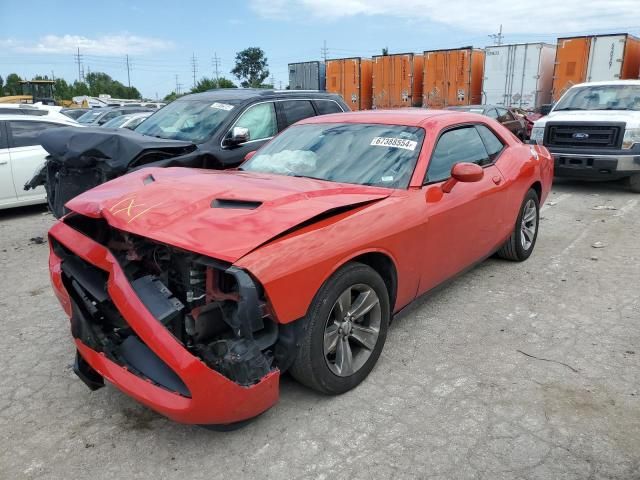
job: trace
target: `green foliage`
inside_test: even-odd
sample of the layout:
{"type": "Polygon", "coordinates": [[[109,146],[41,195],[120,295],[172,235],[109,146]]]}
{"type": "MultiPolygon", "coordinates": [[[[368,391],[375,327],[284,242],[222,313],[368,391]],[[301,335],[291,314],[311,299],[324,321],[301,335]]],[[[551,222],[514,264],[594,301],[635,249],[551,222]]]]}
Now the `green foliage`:
{"type": "Polygon", "coordinates": [[[235,66],[231,73],[241,81],[241,85],[246,88],[251,87],[256,88],[261,86],[263,81],[269,76],[268,63],[263,50],[258,47],[251,47],[236,53],[235,66]]]}
{"type": "Polygon", "coordinates": [[[163,98],[163,102],[164,102],[168,103],[173,101],[182,96],[182,94],[178,94],[174,91],[172,91],[163,98]]]}
{"type": "Polygon", "coordinates": [[[196,85],[191,91],[191,93],[197,93],[219,88],[237,88],[233,82],[228,79],[221,77],[218,79],[203,77],[196,85]]]}
{"type": "Polygon", "coordinates": [[[382,50],[382,54],[383,56],[387,56],[389,54],[388,51],[388,47],[383,47],[382,50]]]}
{"type": "Polygon", "coordinates": [[[3,90],[4,84],[4,80],[2,76],[0,76],[0,96],[2,96],[4,95],[3,90]]]}
{"type": "Polygon", "coordinates": [[[20,84],[21,78],[16,73],[12,73],[7,76],[5,83],[4,91],[4,95],[10,96],[15,95],[22,95],[22,88],[20,84]]]}
{"type": "MultiPolygon", "coordinates": [[[[84,95],[97,97],[101,94],[107,94],[114,98],[133,99],[140,99],[142,94],[134,87],[128,87],[104,73],[100,72],[92,72],[86,75],[84,82],[75,81],[71,84],[67,83],[64,79],[60,78],[55,80],[54,91],[54,95],[57,100],[69,100],[76,96],[82,96],[84,95]]],[[[3,87],[0,83],[0,95],[22,95],[22,88],[19,83],[21,79],[17,74],[11,73],[7,77],[3,87]]],[[[35,80],[47,80],[48,76],[37,75],[32,78],[35,80]]]]}

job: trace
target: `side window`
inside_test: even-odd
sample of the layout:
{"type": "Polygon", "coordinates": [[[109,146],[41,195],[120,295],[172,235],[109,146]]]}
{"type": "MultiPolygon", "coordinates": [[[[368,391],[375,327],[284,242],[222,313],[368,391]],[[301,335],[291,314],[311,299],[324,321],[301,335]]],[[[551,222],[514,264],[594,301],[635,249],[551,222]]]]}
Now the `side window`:
{"type": "Polygon", "coordinates": [[[492,109],[487,110],[485,114],[487,116],[493,119],[498,119],[498,113],[495,108],[490,108],[492,109]]]}
{"type": "Polygon", "coordinates": [[[281,103],[285,118],[285,127],[287,127],[298,121],[306,118],[315,116],[315,111],[310,101],[306,100],[293,100],[289,101],[283,101],[281,103]]]}
{"type": "Polygon", "coordinates": [[[4,149],[8,148],[8,144],[6,136],[6,131],[5,122],[0,121],[0,149],[4,149]]]}
{"type": "Polygon", "coordinates": [[[248,128],[250,135],[250,141],[269,138],[275,136],[277,132],[277,124],[274,106],[275,105],[271,102],[250,106],[240,117],[234,126],[248,128]]]}
{"type": "Polygon", "coordinates": [[[105,123],[110,120],[116,117],[121,115],[122,113],[118,111],[114,111],[112,112],[106,113],[99,121],[98,123],[101,124],[105,123]]]}
{"type": "Polygon", "coordinates": [[[38,137],[41,132],[49,128],[57,128],[64,125],[53,124],[55,123],[24,121],[8,121],[11,140],[11,146],[15,148],[27,146],[39,145],[38,137]]]}
{"type": "Polygon", "coordinates": [[[483,141],[490,159],[493,162],[497,158],[504,148],[504,145],[498,137],[487,127],[483,125],[476,125],[479,134],[483,141]]]}
{"type": "Polygon", "coordinates": [[[449,178],[451,169],[456,163],[465,162],[475,163],[481,165],[485,165],[491,162],[479,133],[473,126],[469,126],[447,131],[441,135],[431,157],[428,169],[426,182],[438,182],[449,178]]]}
{"type": "Polygon", "coordinates": [[[342,113],[343,111],[337,103],[333,101],[327,100],[316,100],[315,103],[318,114],[319,115],[335,113],[342,113]]]}

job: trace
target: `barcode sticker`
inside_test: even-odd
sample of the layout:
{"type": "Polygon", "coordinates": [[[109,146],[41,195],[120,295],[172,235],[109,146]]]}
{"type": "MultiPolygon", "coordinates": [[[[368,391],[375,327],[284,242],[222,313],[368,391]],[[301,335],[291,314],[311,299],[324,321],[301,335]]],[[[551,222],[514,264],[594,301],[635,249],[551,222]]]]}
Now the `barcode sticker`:
{"type": "Polygon", "coordinates": [[[222,103],[215,102],[209,107],[213,108],[228,111],[232,110],[234,107],[233,105],[222,103]]]}
{"type": "Polygon", "coordinates": [[[369,145],[376,146],[391,147],[400,148],[412,151],[416,149],[417,145],[417,141],[408,140],[399,138],[387,137],[374,137],[369,145]]]}

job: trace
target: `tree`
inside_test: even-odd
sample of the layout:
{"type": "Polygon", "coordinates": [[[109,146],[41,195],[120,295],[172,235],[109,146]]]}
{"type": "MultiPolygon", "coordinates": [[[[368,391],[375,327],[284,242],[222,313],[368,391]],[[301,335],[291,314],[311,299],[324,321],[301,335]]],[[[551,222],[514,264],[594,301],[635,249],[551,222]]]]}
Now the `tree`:
{"type": "Polygon", "coordinates": [[[70,100],[74,96],[72,90],[71,86],[62,78],[56,78],[54,86],[54,97],[58,100],[70,100]]]}
{"type": "Polygon", "coordinates": [[[237,88],[237,86],[230,80],[224,77],[219,77],[217,81],[218,85],[218,88],[237,88]]]}
{"type": "Polygon", "coordinates": [[[0,96],[2,96],[4,95],[3,90],[4,80],[1,75],[0,78],[0,96]]]}
{"type": "Polygon", "coordinates": [[[167,95],[163,98],[163,102],[164,102],[168,103],[173,101],[182,96],[181,94],[178,94],[174,91],[173,91],[167,95]]]}
{"type": "Polygon", "coordinates": [[[383,56],[387,56],[389,54],[388,51],[388,47],[383,47],[382,50],[382,54],[383,56]]]}
{"type": "Polygon", "coordinates": [[[215,79],[203,77],[197,83],[191,90],[191,93],[197,93],[218,88],[218,84],[215,79]]]}
{"type": "Polygon", "coordinates": [[[22,88],[20,83],[21,77],[14,73],[12,73],[7,76],[5,86],[4,88],[5,94],[9,96],[14,95],[22,95],[22,88]]]}
{"type": "Polygon", "coordinates": [[[263,50],[258,47],[251,47],[236,53],[235,66],[231,73],[240,80],[243,87],[260,87],[262,83],[269,75],[267,59],[263,50]]]}
{"type": "Polygon", "coordinates": [[[221,88],[237,88],[235,84],[230,80],[223,77],[218,78],[218,79],[203,77],[196,85],[195,87],[191,89],[191,93],[196,93],[203,92],[209,90],[221,88]]]}

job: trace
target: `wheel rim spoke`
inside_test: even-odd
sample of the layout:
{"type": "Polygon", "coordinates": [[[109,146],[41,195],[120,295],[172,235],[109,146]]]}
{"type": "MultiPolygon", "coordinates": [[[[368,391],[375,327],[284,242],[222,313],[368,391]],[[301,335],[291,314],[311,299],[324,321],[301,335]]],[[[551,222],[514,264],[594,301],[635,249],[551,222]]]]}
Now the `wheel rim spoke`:
{"type": "Polygon", "coordinates": [[[339,296],[334,307],[334,310],[336,315],[336,319],[339,320],[345,319],[344,318],[351,307],[352,303],[351,302],[351,289],[347,289],[339,296]]]}
{"type": "Polygon", "coordinates": [[[341,376],[345,376],[350,375],[353,371],[353,359],[351,347],[348,340],[348,337],[344,337],[337,343],[336,356],[336,366],[341,376]]]}
{"type": "Polygon", "coordinates": [[[372,328],[357,324],[353,324],[352,329],[351,338],[352,338],[366,349],[372,351],[376,345],[379,332],[377,329],[372,328]]]}
{"type": "Polygon", "coordinates": [[[324,339],[324,348],[325,353],[333,353],[336,349],[339,337],[339,329],[338,325],[334,324],[330,326],[325,330],[324,339]]]}
{"type": "Polygon", "coordinates": [[[366,314],[378,304],[379,300],[377,296],[371,289],[369,289],[360,293],[353,303],[351,308],[348,313],[348,316],[355,320],[359,319],[366,314]]]}

